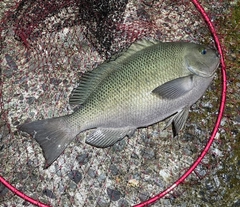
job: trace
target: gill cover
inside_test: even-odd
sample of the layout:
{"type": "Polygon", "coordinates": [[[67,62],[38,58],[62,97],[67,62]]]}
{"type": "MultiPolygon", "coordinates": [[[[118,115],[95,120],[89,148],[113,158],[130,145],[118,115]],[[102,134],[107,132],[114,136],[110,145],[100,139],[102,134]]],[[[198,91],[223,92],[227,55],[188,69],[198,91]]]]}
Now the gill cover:
{"type": "Polygon", "coordinates": [[[219,64],[219,60],[218,53],[213,49],[211,49],[202,45],[200,45],[192,44],[192,48],[191,49],[187,51],[185,58],[185,62],[187,69],[198,76],[207,78],[212,76],[217,68],[219,64]]]}

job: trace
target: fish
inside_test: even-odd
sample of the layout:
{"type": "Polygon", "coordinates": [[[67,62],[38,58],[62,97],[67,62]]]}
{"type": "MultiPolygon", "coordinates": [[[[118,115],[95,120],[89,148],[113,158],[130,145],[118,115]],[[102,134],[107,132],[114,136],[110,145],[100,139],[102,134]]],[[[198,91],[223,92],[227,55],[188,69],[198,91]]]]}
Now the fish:
{"type": "Polygon", "coordinates": [[[61,154],[73,139],[80,133],[90,129],[90,133],[85,139],[85,143],[100,148],[105,148],[113,145],[126,136],[131,137],[136,129],[154,124],[167,119],[166,128],[172,124],[175,137],[184,126],[189,114],[190,106],[200,99],[212,81],[216,70],[219,65],[219,56],[216,50],[203,45],[189,42],[162,42],[155,40],[139,40],[134,43],[125,51],[121,52],[118,57],[109,61],[105,61],[92,71],[85,73],[80,79],[80,83],[72,92],[69,99],[70,106],[79,106],[75,112],[64,116],[50,118],[21,124],[18,129],[29,134],[35,139],[42,149],[46,161],[45,167],[50,166],[61,154]]]}

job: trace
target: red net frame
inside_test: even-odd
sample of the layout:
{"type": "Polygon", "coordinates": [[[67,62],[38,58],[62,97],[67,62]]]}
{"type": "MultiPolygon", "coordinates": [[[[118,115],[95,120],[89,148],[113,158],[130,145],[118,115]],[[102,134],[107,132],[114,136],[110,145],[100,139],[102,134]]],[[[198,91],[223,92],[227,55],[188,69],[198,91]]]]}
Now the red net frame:
{"type": "MultiPolygon", "coordinates": [[[[197,0],[192,0],[192,2],[196,7],[197,9],[201,14],[209,27],[210,30],[213,36],[218,50],[221,57],[221,62],[222,84],[222,93],[218,116],[213,130],[211,136],[208,141],[200,156],[198,158],[192,165],[179,179],[166,189],[155,196],[146,201],[136,205],[134,205],[138,207],[142,206],[146,206],[155,202],[169,193],[176,187],[184,181],[194,170],[202,160],[207,153],[213,142],[217,132],[223,115],[225,103],[226,101],[226,92],[227,88],[226,81],[227,83],[226,70],[226,66],[224,61],[224,57],[221,45],[218,37],[214,27],[206,12],[205,12],[203,8],[197,0]]],[[[22,198],[23,199],[33,204],[41,207],[45,207],[49,206],[34,199],[28,196],[13,186],[1,176],[0,177],[0,182],[2,183],[15,194],[22,198]]],[[[23,34],[18,34],[23,40],[27,39],[21,35],[23,34]]],[[[24,42],[26,46],[27,47],[28,47],[28,43],[24,42]]]]}

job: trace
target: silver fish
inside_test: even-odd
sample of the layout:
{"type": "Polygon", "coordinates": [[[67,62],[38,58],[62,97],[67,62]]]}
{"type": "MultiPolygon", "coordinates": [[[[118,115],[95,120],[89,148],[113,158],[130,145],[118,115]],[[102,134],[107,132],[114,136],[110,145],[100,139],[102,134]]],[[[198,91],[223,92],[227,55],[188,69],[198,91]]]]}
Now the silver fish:
{"type": "Polygon", "coordinates": [[[171,116],[167,125],[173,124],[176,135],[183,127],[188,116],[190,106],[198,100],[203,94],[213,79],[213,75],[219,64],[219,58],[216,51],[205,46],[197,44],[184,42],[164,42],[142,40],[135,43],[125,52],[122,53],[116,60],[104,63],[91,72],[88,72],[84,74],[79,85],[72,93],[69,101],[71,105],[80,105],[80,108],[75,112],[65,116],[36,121],[20,125],[19,129],[32,135],[40,145],[43,151],[46,161],[46,166],[49,166],[64,150],[77,134],[86,130],[92,129],[91,134],[86,138],[85,142],[91,145],[104,148],[112,145],[126,136],[131,136],[137,128],[144,127],[163,120],[171,116]]]}

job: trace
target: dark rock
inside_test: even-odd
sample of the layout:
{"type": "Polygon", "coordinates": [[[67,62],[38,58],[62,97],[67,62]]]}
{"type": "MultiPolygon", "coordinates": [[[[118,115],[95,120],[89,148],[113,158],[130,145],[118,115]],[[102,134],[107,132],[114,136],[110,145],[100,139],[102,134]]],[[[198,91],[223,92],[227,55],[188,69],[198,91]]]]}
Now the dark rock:
{"type": "Polygon", "coordinates": [[[155,153],[154,150],[149,148],[150,149],[146,149],[142,151],[142,154],[143,158],[148,159],[153,159],[155,157],[155,153]]]}
{"type": "Polygon", "coordinates": [[[34,97],[27,97],[27,102],[30,106],[33,102],[34,104],[34,101],[37,99],[34,97]]]}
{"type": "Polygon", "coordinates": [[[96,178],[97,176],[97,174],[96,170],[94,170],[90,168],[88,171],[88,175],[92,178],[96,178]]]}
{"type": "Polygon", "coordinates": [[[134,151],[131,155],[131,158],[135,159],[139,159],[139,157],[134,151]]]}
{"type": "Polygon", "coordinates": [[[130,207],[129,203],[124,199],[120,199],[118,203],[118,207],[130,207]]]}
{"type": "Polygon", "coordinates": [[[76,158],[79,164],[80,165],[84,165],[90,161],[91,157],[91,155],[89,154],[80,154],[82,155],[78,155],[76,158]]]}
{"type": "Polygon", "coordinates": [[[7,187],[1,183],[0,184],[0,195],[1,197],[6,195],[8,192],[9,191],[7,187]]]}
{"type": "Polygon", "coordinates": [[[148,193],[144,192],[140,192],[139,195],[140,196],[138,196],[141,201],[141,202],[145,201],[149,199],[149,197],[148,193]]]}
{"type": "Polygon", "coordinates": [[[68,173],[68,177],[72,180],[77,184],[82,180],[82,174],[77,170],[73,170],[68,173]]]}
{"type": "Polygon", "coordinates": [[[51,78],[50,80],[50,84],[52,84],[56,86],[58,86],[62,81],[62,80],[54,78],[51,78]]]}
{"type": "Polygon", "coordinates": [[[18,67],[12,57],[13,56],[11,56],[7,54],[5,56],[6,61],[8,65],[11,69],[12,70],[17,70],[18,68],[18,67]]]}
{"type": "Polygon", "coordinates": [[[124,150],[124,149],[126,146],[127,145],[125,139],[121,140],[114,144],[112,148],[114,152],[115,151],[120,151],[124,150]]]}
{"type": "Polygon", "coordinates": [[[117,167],[115,166],[117,165],[111,164],[109,168],[110,171],[113,176],[114,174],[114,176],[118,175],[119,171],[117,167]]]}
{"type": "Polygon", "coordinates": [[[43,195],[44,195],[52,199],[56,199],[56,197],[52,191],[48,189],[45,189],[42,191],[43,195]]]}
{"type": "Polygon", "coordinates": [[[150,15],[142,8],[141,8],[137,10],[137,16],[141,19],[146,21],[150,19],[150,15]]]}
{"type": "Polygon", "coordinates": [[[99,198],[97,201],[97,207],[108,207],[110,203],[111,202],[109,202],[102,198],[99,198]]]}
{"type": "Polygon", "coordinates": [[[237,116],[235,119],[235,121],[240,123],[240,116],[237,116]]]}
{"type": "Polygon", "coordinates": [[[118,201],[120,199],[121,195],[121,193],[117,190],[109,188],[107,188],[107,193],[110,199],[110,200],[114,201],[118,201]]]}

